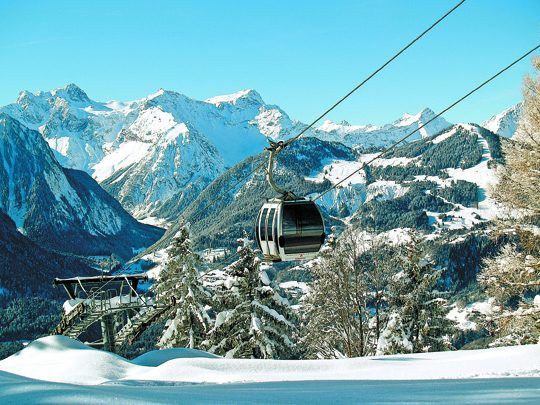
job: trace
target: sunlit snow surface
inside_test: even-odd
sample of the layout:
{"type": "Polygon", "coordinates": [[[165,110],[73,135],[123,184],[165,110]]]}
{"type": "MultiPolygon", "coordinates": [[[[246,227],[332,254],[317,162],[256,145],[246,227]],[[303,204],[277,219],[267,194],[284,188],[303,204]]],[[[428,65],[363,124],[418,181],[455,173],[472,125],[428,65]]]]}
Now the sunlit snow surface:
{"type": "Polygon", "coordinates": [[[115,403],[177,403],[182,402],[242,403],[255,402],[270,403],[303,402],[308,400],[318,402],[340,402],[429,401],[481,403],[510,402],[518,400],[534,403],[540,399],[540,345],[521,346],[471,351],[461,351],[335,360],[274,361],[270,360],[246,360],[214,358],[201,351],[177,349],[147,353],[131,362],[113,354],[92,349],[78,342],[62,336],[51,336],[36,340],[20,352],[0,362],[0,403],[101,403],[114,398],[115,403]]]}
{"type": "Polygon", "coordinates": [[[521,102],[511,107],[492,117],[488,120],[483,123],[482,126],[499,135],[507,137],[513,137],[518,127],[519,118],[521,114],[522,107],[521,102]]]}

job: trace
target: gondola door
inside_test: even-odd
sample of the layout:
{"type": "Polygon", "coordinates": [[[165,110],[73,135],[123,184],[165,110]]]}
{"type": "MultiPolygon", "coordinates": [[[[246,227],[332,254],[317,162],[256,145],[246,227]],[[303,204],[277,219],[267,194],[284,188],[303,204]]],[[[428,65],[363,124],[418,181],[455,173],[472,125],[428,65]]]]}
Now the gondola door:
{"type": "Polygon", "coordinates": [[[256,238],[260,248],[266,260],[280,261],[279,251],[277,246],[278,234],[277,225],[278,227],[279,204],[265,204],[261,210],[258,217],[256,227],[256,238]]]}

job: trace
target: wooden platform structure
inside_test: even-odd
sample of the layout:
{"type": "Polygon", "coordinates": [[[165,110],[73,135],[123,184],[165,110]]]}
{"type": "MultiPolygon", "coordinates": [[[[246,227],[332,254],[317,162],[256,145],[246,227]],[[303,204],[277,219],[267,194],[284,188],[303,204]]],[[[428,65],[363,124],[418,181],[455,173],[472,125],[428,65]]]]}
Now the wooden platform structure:
{"type": "Polygon", "coordinates": [[[137,291],[139,284],[148,281],[148,276],[144,274],[119,274],[103,276],[78,277],[54,280],[54,286],[63,286],[69,298],[65,306],[65,312],[60,322],[55,329],[54,333],[77,339],[94,324],[99,321],[101,325],[101,340],[86,343],[114,352],[123,345],[130,344],[153,322],[166,312],[171,307],[166,305],[159,305],[150,297],[137,291]]]}

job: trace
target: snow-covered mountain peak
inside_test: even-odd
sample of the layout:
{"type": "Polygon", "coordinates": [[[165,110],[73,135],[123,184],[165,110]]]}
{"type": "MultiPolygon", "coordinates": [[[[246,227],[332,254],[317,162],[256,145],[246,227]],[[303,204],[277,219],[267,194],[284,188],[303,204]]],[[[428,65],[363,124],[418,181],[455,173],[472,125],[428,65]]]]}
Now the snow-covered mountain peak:
{"type": "Polygon", "coordinates": [[[401,118],[394,122],[394,125],[399,126],[409,126],[415,123],[419,123],[423,124],[433,118],[436,114],[429,108],[425,108],[416,114],[411,114],[405,113],[401,118]]]}
{"type": "Polygon", "coordinates": [[[426,117],[430,117],[430,118],[436,115],[436,114],[431,108],[427,107],[424,108],[424,109],[419,112],[420,116],[425,118],[426,117]]]}
{"type": "Polygon", "coordinates": [[[495,115],[483,123],[482,126],[499,135],[507,137],[512,137],[515,133],[517,129],[519,120],[521,113],[522,105],[523,104],[519,103],[495,115]]]}
{"type": "Polygon", "coordinates": [[[72,83],[70,83],[63,87],[51,91],[51,95],[65,99],[67,101],[78,103],[90,103],[90,100],[86,93],[79,87],[72,83]]]}
{"type": "Polygon", "coordinates": [[[221,95],[209,98],[205,100],[208,103],[213,104],[219,107],[220,105],[225,103],[229,104],[236,105],[242,102],[250,102],[248,103],[263,105],[264,102],[261,96],[256,90],[250,89],[246,89],[231,94],[221,95]]]}
{"type": "MultiPolygon", "coordinates": [[[[318,128],[318,132],[315,136],[326,140],[339,141],[349,146],[372,147],[378,147],[387,146],[409,133],[417,129],[435,117],[435,113],[430,108],[425,108],[416,114],[405,114],[400,118],[392,123],[380,126],[374,125],[352,125],[347,122],[337,123],[327,120],[318,128]]],[[[420,138],[425,138],[435,134],[451,126],[443,117],[438,117],[421,129],[410,138],[410,140],[416,140],[420,138]]]]}
{"type": "Polygon", "coordinates": [[[179,104],[202,103],[200,101],[192,99],[185,95],[179,92],[171,90],[161,88],[155,92],[138,101],[144,106],[161,106],[165,107],[175,106],[179,104]]]}
{"type": "Polygon", "coordinates": [[[27,105],[31,102],[37,99],[36,95],[29,91],[25,90],[24,90],[19,93],[19,94],[16,100],[16,103],[22,105],[27,105]]]}
{"type": "Polygon", "coordinates": [[[151,100],[155,98],[159,97],[165,94],[166,90],[162,88],[161,88],[156,91],[156,92],[149,94],[146,98],[147,100],[151,100]]]}
{"type": "Polygon", "coordinates": [[[324,132],[335,132],[348,133],[360,130],[363,131],[367,131],[377,129],[381,128],[379,127],[369,124],[367,125],[352,125],[348,122],[344,120],[338,123],[334,122],[330,120],[325,120],[317,129],[324,132]]]}
{"type": "Polygon", "coordinates": [[[161,89],[151,94],[145,98],[141,100],[143,105],[160,105],[165,106],[173,104],[181,103],[198,102],[190,98],[181,93],[175,91],[169,90],[161,89]]]}

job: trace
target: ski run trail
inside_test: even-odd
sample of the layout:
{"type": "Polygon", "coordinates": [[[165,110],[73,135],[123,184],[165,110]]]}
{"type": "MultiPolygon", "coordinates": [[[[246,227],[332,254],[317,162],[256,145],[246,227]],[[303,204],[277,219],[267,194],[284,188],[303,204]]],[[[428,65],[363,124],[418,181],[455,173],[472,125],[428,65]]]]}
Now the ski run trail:
{"type": "Polygon", "coordinates": [[[278,360],[226,359],[193,349],[169,349],[151,352],[130,361],[116,355],[91,348],[75,340],[62,336],[50,336],[36,340],[19,352],[0,362],[0,404],[42,403],[47,404],[96,404],[112,401],[123,404],[158,403],[384,403],[392,402],[411,403],[540,403],[540,344],[479,350],[442,352],[332,360],[278,360]]]}

